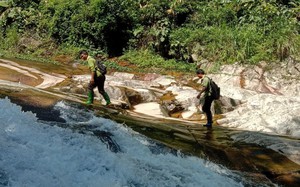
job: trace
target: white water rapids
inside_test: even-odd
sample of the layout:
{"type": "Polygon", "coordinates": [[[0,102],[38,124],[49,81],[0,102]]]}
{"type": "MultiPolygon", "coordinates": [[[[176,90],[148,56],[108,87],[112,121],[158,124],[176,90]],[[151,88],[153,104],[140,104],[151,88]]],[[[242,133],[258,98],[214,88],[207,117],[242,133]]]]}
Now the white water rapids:
{"type": "Polygon", "coordinates": [[[151,140],[123,125],[107,119],[97,117],[87,111],[69,106],[63,102],[56,104],[56,109],[60,111],[60,117],[65,120],[65,128],[61,127],[58,122],[51,122],[41,121],[31,112],[23,112],[20,106],[11,103],[9,99],[0,99],[0,186],[20,186],[27,187],[41,186],[45,187],[50,186],[61,187],[92,186],[169,186],[226,186],[230,187],[237,186],[244,186],[245,182],[240,176],[227,169],[196,157],[184,155],[179,152],[173,152],[168,148],[161,145],[151,140]],[[113,141],[117,143],[121,151],[117,152],[112,152],[99,138],[88,133],[81,133],[75,130],[77,126],[92,126],[96,129],[103,131],[109,132],[112,136],[113,141]]]}

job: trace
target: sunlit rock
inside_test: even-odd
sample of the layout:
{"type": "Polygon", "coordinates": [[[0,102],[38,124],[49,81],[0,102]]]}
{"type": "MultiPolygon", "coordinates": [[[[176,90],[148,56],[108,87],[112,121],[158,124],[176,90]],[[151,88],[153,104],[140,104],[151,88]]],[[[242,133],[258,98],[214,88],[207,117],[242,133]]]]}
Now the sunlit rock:
{"type": "Polygon", "coordinates": [[[300,137],[300,116],[299,118],[300,110],[300,99],[297,97],[288,97],[269,94],[257,94],[247,99],[247,102],[239,106],[233,111],[225,114],[225,119],[218,120],[218,123],[224,126],[230,127],[250,130],[255,131],[260,131],[269,133],[273,133],[297,137],[300,137]]]}
{"type": "Polygon", "coordinates": [[[157,83],[162,86],[165,87],[170,86],[173,82],[175,85],[176,81],[175,78],[171,76],[161,76],[156,79],[152,81],[156,83],[157,83]]]}
{"type": "Polygon", "coordinates": [[[201,119],[205,118],[204,115],[202,114],[203,116],[202,117],[198,116],[201,115],[200,111],[198,107],[199,106],[193,105],[189,107],[188,106],[187,110],[181,113],[181,117],[184,119],[189,120],[199,120],[199,118],[201,119]]]}
{"type": "Polygon", "coordinates": [[[166,91],[170,91],[175,95],[175,99],[180,102],[183,106],[184,108],[188,108],[190,106],[196,103],[197,103],[198,99],[196,97],[199,92],[196,90],[190,87],[184,86],[180,86],[173,84],[173,85],[166,88],[166,91]]]}
{"type": "Polygon", "coordinates": [[[169,116],[164,112],[166,111],[163,111],[161,107],[158,103],[152,102],[150,103],[145,103],[139,104],[134,106],[134,110],[132,111],[139,113],[145,114],[156,117],[164,117],[169,116]]]}
{"type": "Polygon", "coordinates": [[[181,103],[175,100],[164,100],[166,101],[162,101],[161,104],[162,108],[167,112],[168,116],[171,116],[176,113],[180,112],[184,110],[184,107],[182,107],[181,103]]]}
{"type": "Polygon", "coordinates": [[[147,89],[133,89],[136,91],[140,94],[142,102],[152,102],[157,101],[157,97],[153,94],[153,92],[147,89]]]}
{"type": "Polygon", "coordinates": [[[144,75],[144,79],[142,80],[147,81],[152,81],[158,78],[160,75],[155,73],[148,73],[144,75]]]}
{"type": "Polygon", "coordinates": [[[130,73],[120,72],[115,72],[114,71],[113,76],[117,77],[121,79],[134,79],[135,75],[130,73]]]}

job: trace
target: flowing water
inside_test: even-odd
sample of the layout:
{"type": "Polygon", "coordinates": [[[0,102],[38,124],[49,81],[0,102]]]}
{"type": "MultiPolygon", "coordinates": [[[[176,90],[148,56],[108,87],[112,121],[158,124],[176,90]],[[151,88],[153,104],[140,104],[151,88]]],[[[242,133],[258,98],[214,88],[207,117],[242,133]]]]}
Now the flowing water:
{"type": "Polygon", "coordinates": [[[243,178],[240,174],[213,163],[194,156],[186,155],[180,152],[169,148],[135,131],[123,124],[119,124],[111,120],[95,116],[94,114],[86,109],[63,102],[56,103],[53,114],[57,114],[51,117],[39,118],[30,111],[26,112],[19,106],[12,103],[8,98],[0,99],[0,186],[27,187],[44,186],[66,187],[87,186],[117,186],[133,186],[137,187],[144,186],[185,186],[258,186],[243,178]]]}

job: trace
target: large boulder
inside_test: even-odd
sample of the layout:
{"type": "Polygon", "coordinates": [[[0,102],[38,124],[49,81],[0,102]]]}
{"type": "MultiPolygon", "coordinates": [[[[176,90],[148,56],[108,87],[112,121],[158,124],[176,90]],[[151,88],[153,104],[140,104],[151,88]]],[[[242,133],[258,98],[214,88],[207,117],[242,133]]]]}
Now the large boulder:
{"type": "Polygon", "coordinates": [[[220,74],[210,75],[221,88],[221,96],[222,107],[226,108],[228,111],[223,110],[225,118],[217,121],[220,125],[230,127],[263,132],[299,137],[300,127],[300,122],[299,118],[300,110],[300,100],[298,99],[299,95],[300,87],[298,78],[300,74],[298,70],[299,63],[291,65],[293,63],[289,62],[280,66],[288,66],[282,69],[276,65],[274,69],[268,70],[268,64],[262,63],[257,66],[246,66],[226,65],[221,68],[222,72],[220,74]]]}

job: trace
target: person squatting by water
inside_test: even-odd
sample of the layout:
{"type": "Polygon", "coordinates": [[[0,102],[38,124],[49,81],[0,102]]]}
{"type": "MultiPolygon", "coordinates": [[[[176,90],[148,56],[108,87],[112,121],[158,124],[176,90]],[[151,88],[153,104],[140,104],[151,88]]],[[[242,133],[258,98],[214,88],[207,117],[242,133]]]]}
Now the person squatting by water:
{"type": "Polygon", "coordinates": [[[206,76],[204,70],[200,69],[196,70],[196,72],[197,76],[201,79],[201,84],[203,88],[197,96],[198,99],[200,99],[200,103],[202,104],[202,110],[206,115],[207,119],[207,123],[204,125],[202,126],[208,127],[212,127],[212,123],[213,123],[212,117],[211,106],[213,99],[211,95],[211,92],[209,84],[210,79],[206,76]],[[204,93],[203,97],[201,97],[203,91],[204,93]]]}
{"type": "Polygon", "coordinates": [[[81,50],[79,56],[80,54],[80,59],[87,61],[89,69],[90,69],[91,73],[91,78],[88,87],[88,99],[85,103],[89,105],[92,104],[94,100],[94,88],[97,87],[100,94],[102,95],[106,102],[106,105],[108,105],[111,103],[110,98],[104,89],[104,85],[106,78],[104,74],[103,76],[97,67],[96,69],[96,61],[93,57],[89,56],[87,51],[85,50],[81,50]]]}

